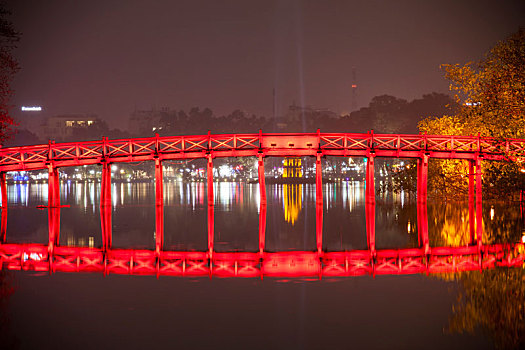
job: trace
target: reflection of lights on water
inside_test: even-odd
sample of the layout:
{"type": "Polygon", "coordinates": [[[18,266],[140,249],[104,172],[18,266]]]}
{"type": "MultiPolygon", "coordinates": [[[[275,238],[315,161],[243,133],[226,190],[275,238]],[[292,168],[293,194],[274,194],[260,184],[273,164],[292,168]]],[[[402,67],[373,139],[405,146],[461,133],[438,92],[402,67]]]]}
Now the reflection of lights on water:
{"type": "Polygon", "coordinates": [[[113,207],[116,207],[117,203],[117,193],[116,184],[112,184],[111,193],[111,198],[113,203],[113,207]]]}
{"type": "Polygon", "coordinates": [[[260,212],[261,199],[260,192],[260,187],[259,183],[256,184],[255,199],[257,210],[258,215],[260,212]]]}
{"type": "Polygon", "coordinates": [[[93,248],[94,246],[94,238],[95,237],[91,236],[89,238],[89,243],[88,243],[90,248],[93,248]]]}
{"type": "Polygon", "coordinates": [[[89,184],[89,196],[92,206],[92,212],[95,213],[95,185],[96,184],[93,183],[89,184]]]}
{"type": "MultiPolygon", "coordinates": [[[[76,186],[76,192],[82,196],[83,198],[83,205],[85,209],[87,206],[87,198],[88,196],[86,194],[87,188],[85,185],[84,187],[82,183],[77,183],[76,186]]],[[[80,197],[78,197],[77,200],[78,203],[80,201],[80,197]]]]}
{"type": "Polygon", "coordinates": [[[494,217],[494,208],[495,207],[491,206],[490,213],[490,220],[492,221],[494,217]]]}
{"type": "Polygon", "coordinates": [[[300,212],[302,208],[302,194],[303,184],[296,185],[298,184],[288,185],[290,184],[283,184],[283,207],[284,211],[285,221],[294,225],[298,218],[300,212]]]}
{"type": "Polygon", "coordinates": [[[410,233],[411,233],[411,224],[410,220],[408,220],[407,227],[407,232],[410,233]]]}
{"type": "Polygon", "coordinates": [[[124,183],[121,183],[120,190],[120,204],[123,205],[124,203],[124,183]]]}
{"type": "Polygon", "coordinates": [[[215,190],[215,201],[222,205],[227,209],[231,206],[233,194],[232,193],[233,188],[232,187],[232,183],[224,182],[220,183],[216,183],[214,184],[215,190]]]}

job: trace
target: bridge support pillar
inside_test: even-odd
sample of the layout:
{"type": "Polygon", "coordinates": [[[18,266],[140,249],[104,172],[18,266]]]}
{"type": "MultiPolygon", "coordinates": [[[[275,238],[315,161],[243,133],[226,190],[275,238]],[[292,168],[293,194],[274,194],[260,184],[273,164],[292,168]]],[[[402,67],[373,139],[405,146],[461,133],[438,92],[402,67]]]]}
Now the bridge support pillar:
{"type": "Polygon", "coordinates": [[[60,192],[59,173],[57,168],[52,165],[48,165],[48,217],[49,239],[48,247],[50,255],[54,252],[54,247],[58,244],[59,240],[60,222],[60,192]]]}
{"type": "Polygon", "coordinates": [[[420,246],[424,248],[425,254],[429,254],[430,252],[428,233],[428,210],[427,206],[428,182],[428,168],[429,156],[425,154],[423,157],[418,159],[417,168],[417,205],[418,227],[418,234],[420,246]]]}
{"type": "Polygon", "coordinates": [[[475,244],[475,231],[476,233],[475,224],[476,219],[475,202],[475,161],[469,160],[468,162],[469,166],[468,173],[468,195],[469,201],[468,199],[469,205],[469,234],[470,238],[469,240],[470,244],[475,244]]]}
{"type": "Polygon", "coordinates": [[[112,240],[112,227],[111,220],[112,210],[111,187],[111,165],[107,162],[103,162],[102,167],[102,171],[100,203],[101,222],[103,245],[103,249],[105,253],[111,248],[112,240]]]}
{"type": "Polygon", "coordinates": [[[163,186],[163,173],[162,162],[157,157],[155,160],[155,193],[156,215],[156,232],[155,236],[156,244],[156,255],[158,259],[163,248],[164,236],[164,209],[163,186]]]}
{"type": "Polygon", "coordinates": [[[318,253],[322,253],[323,235],[322,237],[323,225],[323,200],[322,177],[322,168],[321,155],[322,154],[318,153],[316,159],[316,237],[317,249],[318,253]]]}
{"type": "Polygon", "coordinates": [[[264,160],[262,154],[258,154],[258,174],[259,186],[260,200],[259,223],[259,252],[261,256],[264,254],[265,244],[266,219],[267,203],[265,183],[264,160]]]}
{"type": "Polygon", "coordinates": [[[207,157],[208,158],[207,167],[207,191],[208,213],[208,249],[210,261],[212,258],[214,246],[214,202],[213,179],[213,166],[212,157],[210,153],[207,157]]]}
{"type": "Polygon", "coordinates": [[[480,248],[482,245],[482,236],[483,232],[482,223],[482,179],[481,164],[481,160],[478,156],[475,161],[476,175],[476,232],[477,244],[480,248]]]}
{"type": "Polygon", "coordinates": [[[365,192],[365,198],[366,224],[368,247],[372,256],[375,256],[376,252],[375,243],[375,199],[374,170],[375,156],[372,154],[367,157],[365,192]]]}
{"type": "Polygon", "coordinates": [[[7,195],[6,172],[0,172],[0,182],[1,202],[2,200],[1,207],[1,215],[0,238],[0,244],[6,242],[7,236],[6,238],[7,228],[7,212],[8,208],[7,206],[8,202],[7,195]]]}

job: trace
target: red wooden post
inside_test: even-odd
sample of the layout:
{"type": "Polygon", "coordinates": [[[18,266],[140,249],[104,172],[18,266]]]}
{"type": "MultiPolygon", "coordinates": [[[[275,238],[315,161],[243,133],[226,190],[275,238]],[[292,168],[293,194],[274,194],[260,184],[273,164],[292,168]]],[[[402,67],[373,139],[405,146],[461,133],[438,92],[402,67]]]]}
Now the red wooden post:
{"type": "Polygon", "coordinates": [[[375,244],[375,202],[374,169],[374,161],[375,156],[371,154],[368,157],[366,171],[366,186],[365,197],[366,221],[367,235],[368,247],[372,256],[375,256],[376,251],[375,244]]]}
{"type": "Polygon", "coordinates": [[[469,239],[470,244],[474,244],[475,240],[475,222],[476,218],[475,213],[475,167],[474,169],[475,164],[473,160],[469,160],[468,186],[469,218],[469,229],[470,241],[469,239]]]}
{"type": "Polygon", "coordinates": [[[321,154],[317,152],[316,165],[316,235],[317,249],[318,253],[322,253],[322,245],[323,215],[323,200],[322,177],[322,171],[321,154]]]}
{"type": "Polygon", "coordinates": [[[7,206],[8,202],[7,195],[6,172],[0,172],[0,188],[2,205],[1,208],[1,216],[0,239],[0,243],[6,243],[7,221],[7,210],[8,210],[7,206]]]}
{"type": "Polygon", "coordinates": [[[103,162],[102,167],[102,174],[100,203],[101,221],[103,244],[103,249],[106,253],[111,247],[112,239],[111,210],[112,212],[111,191],[111,165],[107,162],[103,162]]]}
{"type": "Polygon", "coordinates": [[[207,171],[207,189],[208,211],[208,244],[209,258],[212,259],[213,250],[214,244],[214,203],[213,180],[213,167],[212,156],[208,154],[207,171]]]}
{"type": "Polygon", "coordinates": [[[424,249],[426,255],[430,252],[428,232],[428,222],[427,199],[427,191],[428,169],[428,164],[429,156],[425,154],[422,158],[418,159],[418,166],[417,189],[418,225],[419,237],[420,244],[424,249]]]}
{"type": "Polygon", "coordinates": [[[476,160],[476,231],[477,243],[480,248],[482,244],[482,229],[483,231],[482,224],[482,181],[481,162],[481,158],[477,157],[476,160]]]}
{"type": "Polygon", "coordinates": [[[59,175],[58,169],[52,165],[48,165],[48,218],[49,240],[48,247],[49,245],[49,253],[52,254],[54,247],[58,244],[59,238],[59,234],[60,224],[59,220],[60,198],[59,175]]]}
{"type": "Polygon", "coordinates": [[[421,220],[422,215],[421,214],[421,207],[419,203],[419,198],[421,194],[421,185],[420,181],[421,177],[421,165],[422,159],[418,159],[417,162],[417,188],[416,192],[417,198],[417,203],[416,207],[417,211],[417,216],[418,238],[418,243],[420,247],[422,244],[422,235],[420,234],[421,220]]]}
{"type": "Polygon", "coordinates": [[[157,157],[155,160],[155,184],[156,192],[155,190],[156,208],[156,254],[158,258],[163,247],[164,235],[164,218],[163,216],[164,212],[163,189],[163,173],[162,162],[157,157]]]}
{"type": "Polygon", "coordinates": [[[262,257],[265,247],[265,241],[266,219],[267,201],[266,194],[265,183],[264,160],[262,154],[258,154],[258,175],[259,185],[260,201],[259,224],[259,252],[262,257]]]}

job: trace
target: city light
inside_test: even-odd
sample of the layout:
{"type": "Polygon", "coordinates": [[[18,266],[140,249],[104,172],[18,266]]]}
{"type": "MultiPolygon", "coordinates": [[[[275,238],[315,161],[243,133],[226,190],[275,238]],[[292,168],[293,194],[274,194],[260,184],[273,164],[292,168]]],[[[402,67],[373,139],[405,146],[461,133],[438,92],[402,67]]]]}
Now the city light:
{"type": "Polygon", "coordinates": [[[42,111],[42,107],[38,106],[22,106],[21,109],[23,111],[42,111]]]}

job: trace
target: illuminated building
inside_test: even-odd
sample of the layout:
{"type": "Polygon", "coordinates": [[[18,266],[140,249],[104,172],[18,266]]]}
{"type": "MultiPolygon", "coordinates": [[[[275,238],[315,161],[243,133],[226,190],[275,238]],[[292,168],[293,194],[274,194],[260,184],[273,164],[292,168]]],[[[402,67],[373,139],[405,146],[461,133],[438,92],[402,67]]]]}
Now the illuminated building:
{"type": "Polygon", "coordinates": [[[101,122],[99,118],[95,115],[60,115],[50,117],[46,120],[38,132],[39,137],[44,140],[49,140],[63,141],[73,136],[75,130],[81,128],[86,128],[90,126],[101,122]]]}
{"type": "Polygon", "coordinates": [[[303,174],[302,166],[302,162],[301,158],[295,157],[288,157],[290,158],[285,158],[283,161],[283,170],[282,177],[285,178],[302,178],[303,174]]]}

